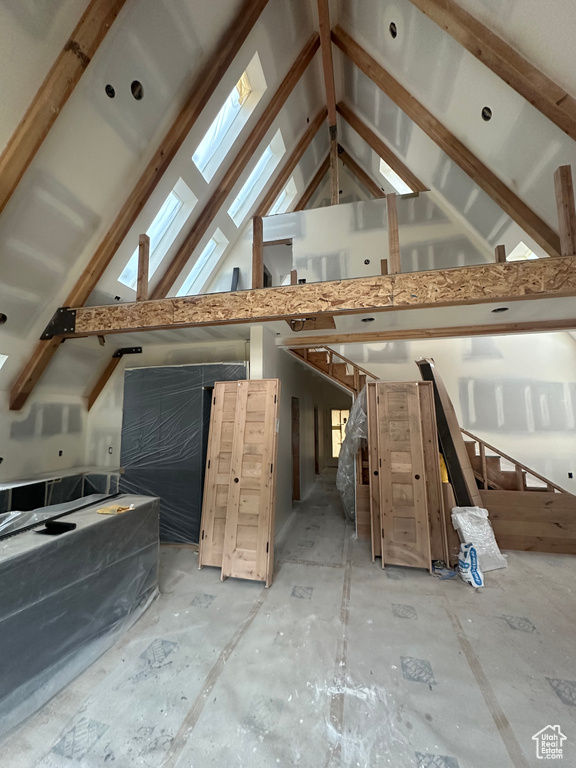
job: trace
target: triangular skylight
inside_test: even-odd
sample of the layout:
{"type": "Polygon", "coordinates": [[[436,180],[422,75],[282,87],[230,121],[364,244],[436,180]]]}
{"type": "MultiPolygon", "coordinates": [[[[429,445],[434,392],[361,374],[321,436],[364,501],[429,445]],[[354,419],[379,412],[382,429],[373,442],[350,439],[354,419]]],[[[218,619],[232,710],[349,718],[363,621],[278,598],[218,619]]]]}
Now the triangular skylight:
{"type": "Polygon", "coordinates": [[[379,171],[381,175],[393,186],[397,193],[401,195],[414,193],[413,191],[400,177],[381,157],[380,159],[379,171]]]}
{"type": "Polygon", "coordinates": [[[507,256],[506,260],[509,261],[528,260],[537,259],[538,257],[532,250],[521,241],[507,256]]]}

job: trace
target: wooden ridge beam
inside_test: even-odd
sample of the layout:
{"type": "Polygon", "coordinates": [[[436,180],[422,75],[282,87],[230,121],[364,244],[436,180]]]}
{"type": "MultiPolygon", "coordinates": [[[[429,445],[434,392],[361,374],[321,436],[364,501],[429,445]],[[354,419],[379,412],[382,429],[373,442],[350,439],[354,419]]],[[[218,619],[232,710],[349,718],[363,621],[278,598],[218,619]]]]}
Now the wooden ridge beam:
{"type": "Polygon", "coordinates": [[[332,52],[330,32],[331,28],[329,10],[329,0],[317,0],[322,61],[328,113],[329,126],[336,126],[336,110],[335,85],[332,52]]]}
{"type": "Polygon", "coordinates": [[[329,171],[330,165],[330,155],[328,154],[323,161],[309,184],[303,193],[294,209],[294,212],[304,210],[313,196],[321,182],[329,171]]]}
{"type": "Polygon", "coordinates": [[[561,87],[539,70],[508,44],[452,0],[410,0],[416,7],[450,35],[465,48],[573,139],[576,139],[576,100],[561,87]]]}
{"type": "Polygon", "coordinates": [[[365,74],[422,130],[480,187],[529,235],[551,256],[560,256],[560,242],[557,234],[437,119],[421,104],[347,33],[338,25],[332,31],[332,38],[335,43],[354,64],[365,74]]]}
{"type": "Polygon", "coordinates": [[[350,333],[338,333],[303,337],[299,339],[292,336],[284,338],[279,344],[294,349],[322,346],[332,344],[380,343],[394,341],[404,341],[485,336],[559,332],[564,331],[576,330],[576,314],[573,318],[565,320],[524,321],[463,326],[454,326],[430,328],[406,329],[399,329],[388,331],[381,331],[350,333]]]}
{"type": "Polygon", "coordinates": [[[576,296],[576,256],[481,265],[441,270],[436,270],[251,290],[233,293],[219,293],[189,297],[176,297],[154,301],[117,304],[100,307],[81,307],[75,309],[75,330],[65,336],[99,335],[122,332],[257,322],[327,315],[331,316],[391,310],[407,310],[416,308],[463,305],[576,296]]]}
{"type": "Polygon", "coordinates": [[[379,157],[383,159],[414,192],[424,192],[429,190],[418,178],[387,146],[355,113],[352,109],[343,102],[337,103],[337,110],[344,119],[354,130],[370,147],[379,157]]]}
{"type": "Polygon", "coordinates": [[[381,199],[386,197],[385,193],[377,184],[351,156],[341,145],[339,151],[339,158],[343,163],[353,174],[356,178],[367,190],[374,198],[381,199]]]}
{"type": "Polygon", "coordinates": [[[125,4],[126,0],[91,0],[81,18],[54,63],[0,157],[0,212],[2,212],[54,123],[61,112],[113,23],[125,4]]]}
{"type": "Polygon", "coordinates": [[[319,47],[319,36],[315,33],[310,37],[264,111],[261,117],[243,146],[233,159],[224,177],[217,187],[194,223],[190,232],[166,269],[150,297],[156,299],[165,297],[169,292],[194,251],[207,231],[215,217],[238,181],[291,93],[312,60],[319,47]]]}
{"type": "Polygon", "coordinates": [[[268,189],[264,198],[257,209],[256,216],[266,216],[268,212],[286,185],[291,175],[327,117],[327,108],[324,106],[308,126],[289,158],[272,184],[268,189]]]}
{"type": "MultiPolygon", "coordinates": [[[[186,102],[162,141],[109,229],[78,280],[64,302],[65,306],[80,306],[84,304],[92,292],[121,244],[205,107],[217,86],[246,40],[269,0],[244,0],[238,12],[221,37],[213,54],[194,80],[186,102]]],[[[56,351],[54,347],[40,341],[11,388],[10,408],[17,411],[22,407],[33,390],[56,351]]]]}

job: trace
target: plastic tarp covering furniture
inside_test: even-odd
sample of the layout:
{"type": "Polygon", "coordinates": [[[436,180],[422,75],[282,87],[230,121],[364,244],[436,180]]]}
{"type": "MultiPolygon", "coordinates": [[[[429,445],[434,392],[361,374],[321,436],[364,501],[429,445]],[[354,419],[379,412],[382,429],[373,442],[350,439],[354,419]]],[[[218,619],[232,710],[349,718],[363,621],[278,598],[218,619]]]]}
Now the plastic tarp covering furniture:
{"type": "Polygon", "coordinates": [[[84,498],[58,504],[52,505],[29,511],[12,511],[0,515],[0,535],[15,532],[22,528],[32,525],[36,523],[41,524],[43,521],[72,510],[76,507],[98,502],[107,497],[106,494],[93,494],[84,498]]]}
{"type": "Polygon", "coordinates": [[[117,502],[128,505],[134,504],[134,509],[115,516],[97,514],[99,503],[66,516],[65,521],[76,524],[76,529],[57,536],[44,535],[32,529],[0,541],[0,737],[39,708],[105,652],[143,613],[158,592],[158,521],[159,499],[128,495],[119,498],[117,502]]]}
{"type": "Polygon", "coordinates": [[[160,540],[168,542],[198,542],[200,527],[204,473],[213,385],[217,381],[246,379],[246,367],[244,363],[215,364],[155,367],[130,369],[125,372],[121,459],[125,471],[120,480],[120,491],[155,496],[161,498],[160,519],[160,540]]]}
{"type": "Polygon", "coordinates": [[[351,409],[346,427],[345,437],[342,443],[338,461],[336,485],[341,495],[343,505],[346,513],[350,519],[355,520],[355,513],[356,505],[355,501],[356,481],[355,460],[358,452],[362,446],[362,440],[367,441],[368,437],[367,406],[366,388],[364,387],[356,399],[351,409]]]}

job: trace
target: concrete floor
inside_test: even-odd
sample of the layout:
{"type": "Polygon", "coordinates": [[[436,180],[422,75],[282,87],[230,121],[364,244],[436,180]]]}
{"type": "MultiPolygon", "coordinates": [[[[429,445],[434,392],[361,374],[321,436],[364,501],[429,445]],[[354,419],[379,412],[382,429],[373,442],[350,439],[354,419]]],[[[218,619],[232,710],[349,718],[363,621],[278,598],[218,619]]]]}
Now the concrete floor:
{"type": "Polygon", "coordinates": [[[344,521],[332,476],[323,476],[299,509],[276,555],[276,575],[272,588],[231,579],[221,584],[217,568],[197,569],[197,557],[190,548],[163,546],[161,558],[161,596],[122,640],[0,746],[0,764],[9,768],[116,767],[149,766],[153,768],[265,768],[298,766],[304,768],[382,768],[516,768],[540,764],[532,736],[548,725],[559,725],[566,738],[562,766],[576,766],[575,556],[509,553],[509,568],[487,574],[485,590],[476,591],[458,579],[443,581],[422,571],[373,565],[366,542],[353,539],[353,528],[344,521]]]}

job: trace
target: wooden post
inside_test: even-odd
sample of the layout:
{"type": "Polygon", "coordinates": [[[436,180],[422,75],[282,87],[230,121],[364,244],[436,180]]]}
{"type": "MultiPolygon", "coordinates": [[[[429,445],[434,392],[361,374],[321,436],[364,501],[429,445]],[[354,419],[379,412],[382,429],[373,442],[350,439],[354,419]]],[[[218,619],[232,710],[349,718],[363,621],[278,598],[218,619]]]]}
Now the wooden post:
{"type": "Polygon", "coordinates": [[[297,270],[293,269],[290,273],[290,284],[293,285],[297,285],[297,270]]]}
{"type": "Polygon", "coordinates": [[[504,245],[498,245],[495,249],[495,259],[496,263],[506,263],[506,249],[504,245]]]}
{"type": "Polygon", "coordinates": [[[264,274],[263,251],[263,224],[262,217],[255,216],[253,219],[253,245],[252,268],[252,289],[264,288],[264,274]]]}
{"type": "Polygon", "coordinates": [[[525,489],[524,477],[524,473],[521,466],[515,464],[516,488],[517,491],[524,491],[525,489]]]}
{"type": "Polygon", "coordinates": [[[338,147],[336,125],[330,126],[330,178],[331,204],[335,205],[339,204],[339,178],[338,155],[338,147]]]}
{"type": "Polygon", "coordinates": [[[388,273],[388,264],[387,259],[381,259],[381,275],[387,275],[388,273]]]}
{"type": "Polygon", "coordinates": [[[150,244],[150,240],[149,236],[145,234],[140,234],[139,239],[138,270],[137,284],[136,301],[146,301],[148,297],[149,255],[150,244]]]}
{"type": "Polygon", "coordinates": [[[396,274],[401,272],[400,251],[398,227],[396,196],[395,194],[388,194],[386,198],[387,207],[388,225],[389,255],[389,268],[390,274],[396,274]]]}
{"type": "Polygon", "coordinates": [[[481,459],[481,463],[482,479],[484,490],[488,490],[488,483],[487,466],[485,449],[484,444],[480,442],[479,444],[479,454],[481,459]]]}
{"type": "Polygon", "coordinates": [[[571,166],[565,165],[558,168],[554,175],[554,181],[559,222],[560,250],[562,256],[571,256],[576,254],[576,211],[571,166]]]}

